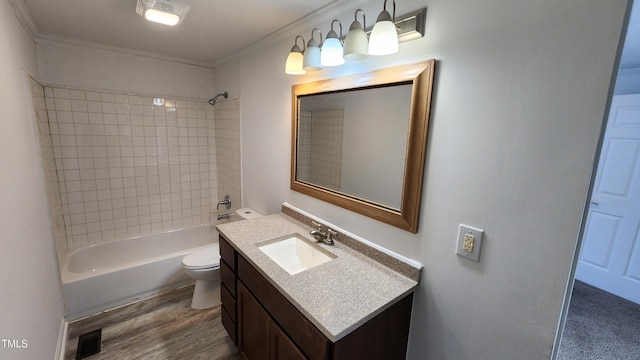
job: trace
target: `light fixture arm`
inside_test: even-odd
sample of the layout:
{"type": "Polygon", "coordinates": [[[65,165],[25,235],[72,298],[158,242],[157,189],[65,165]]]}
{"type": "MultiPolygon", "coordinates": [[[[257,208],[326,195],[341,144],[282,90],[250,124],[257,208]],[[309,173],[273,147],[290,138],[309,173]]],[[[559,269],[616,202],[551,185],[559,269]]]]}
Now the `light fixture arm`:
{"type": "Polygon", "coordinates": [[[393,16],[390,15],[386,10],[386,8],[387,0],[385,0],[383,6],[383,10],[379,15],[377,19],[377,22],[384,21],[392,21],[395,25],[395,17],[396,7],[395,0],[393,0],[393,16]]]}
{"type": "Polygon", "coordinates": [[[331,28],[329,33],[327,34],[327,38],[332,37],[337,37],[342,43],[342,39],[343,35],[341,22],[338,19],[334,19],[331,23],[331,28]],[[333,24],[337,21],[339,23],[340,29],[340,33],[339,37],[338,37],[333,28],[333,24]]]}
{"type": "Polygon", "coordinates": [[[294,45],[291,50],[291,52],[299,52],[304,53],[304,52],[306,49],[304,38],[300,35],[297,35],[294,41],[294,45]],[[302,50],[297,44],[298,38],[302,39],[302,50]]]}
{"type": "Polygon", "coordinates": [[[314,28],[311,33],[311,39],[309,41],[310,44],[312,40],[315,40],[313,36],[314,32],[316,31],[318,32],[320,36],[320,40],[318,44],[320,48],[322,45],[323,41],[322,37],[322,33],[320,29],[318,28],[314,28]]]}
{"type": "Polygon", "coordinates": [[[363,20],[363,29],[367,28],[366,27],[366,17],[365,12],[361,9],[357,9],[354,14],[354,21],[357,22],[357,14],[360,12],[362,14],[363,20]]]}

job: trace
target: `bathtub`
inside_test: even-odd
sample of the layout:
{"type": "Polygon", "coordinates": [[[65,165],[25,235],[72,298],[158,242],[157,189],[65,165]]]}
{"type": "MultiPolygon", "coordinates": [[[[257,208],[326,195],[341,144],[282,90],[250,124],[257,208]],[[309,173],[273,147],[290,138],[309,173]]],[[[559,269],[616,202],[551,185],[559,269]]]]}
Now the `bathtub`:
{"type": "Polygon", "coordinates": [[[67,321],[73,321],[165,291],[177,288],[193,282],[182,270],[181,261],[185,255],[201,247],[218,242],[218,235],[214,225],[201,225],[167,232],[102,243],[77,249],[70,254],[61,275],[67,315],[67,321]]]}

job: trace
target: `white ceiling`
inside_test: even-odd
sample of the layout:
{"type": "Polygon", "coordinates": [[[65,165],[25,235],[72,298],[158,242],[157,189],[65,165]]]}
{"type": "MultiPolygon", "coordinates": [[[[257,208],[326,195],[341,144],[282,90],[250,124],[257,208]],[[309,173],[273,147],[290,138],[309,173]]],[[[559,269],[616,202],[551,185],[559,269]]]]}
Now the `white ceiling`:
{"type": "Polygon", "coordinates": [[[29,14],[35,26],[36,35],[42,38],[67,39],[154,53],[187,60],[202,64],[212,64],[327,5],[336,0],[237,0],[227,1],[201,0],[180,0],[176,1],[189,5],[190,9],[185,19],[174,27],[147,22],[135,12],[136,0],[84,0],[23,0],[29,14]]]}
{"type": "MultiPolygon", "coordinates": [[[[136,0],[23,0],[35,27],[36,36],[41,38],[66,39],[153,53],[186,60],[197,64],[212,65],[244,48],[327,5],[341,0],[235,0],[226,2],[210,0],[178,0],[190,6],[190,10],[183,22],[174,27],[147,22],[135,12],[136,0]]],[[[620,66],[621,70],[640,68],[640,0],[635,0],[620,66]]]]}

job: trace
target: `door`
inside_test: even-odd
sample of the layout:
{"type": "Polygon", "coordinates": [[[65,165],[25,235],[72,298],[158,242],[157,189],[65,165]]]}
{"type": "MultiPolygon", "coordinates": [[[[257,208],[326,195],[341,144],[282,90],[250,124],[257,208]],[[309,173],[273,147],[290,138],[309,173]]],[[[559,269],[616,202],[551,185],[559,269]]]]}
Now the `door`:
{"type": "Polygon", "coordinates": [[[306,360],[306,358],[276,323],[272,320],[270,316],[257,300],[241,282],[238,282],[238,348],[240,353],[244,359],[255,360],[306,360]]]}
{"type": "Polygon", "coordinates": [[[306,357],[302,353],[277,324],[272,321],[271,324],[271,349],[270,347],[271,360],[306,360],[306,357]]]}
{"type": "Polygon", "coordinates": [[[575,278],[584,282],[626,299],[640,304],[640,95],[620,95],[613,98],[612,104],[593,190],[583,242],[575,278]]]}
{"type": "Polygon", "coordinates": [[[262,307],[241,282],[238,282],[237,292],[238,316],[238,349],[240,353],[245,359],[256,360],[269,360],[270,356],[269,350],[270,342],[270,337],[271,319],[268,313],[262,307]]]}

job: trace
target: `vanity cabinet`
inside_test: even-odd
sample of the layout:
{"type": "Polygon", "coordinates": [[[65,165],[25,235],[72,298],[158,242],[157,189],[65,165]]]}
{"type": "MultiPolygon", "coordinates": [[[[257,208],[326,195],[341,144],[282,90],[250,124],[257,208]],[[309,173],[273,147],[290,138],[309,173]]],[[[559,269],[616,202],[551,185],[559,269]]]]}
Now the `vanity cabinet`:
{"type": "Polygon", "coordinates": [[[237,278],[236,274],[237,258],[237,253],[224,237],[219,236],[219,245],[221,258],[220,265],[221,291],[221,300],[222,304],[221,313],[221,317],[223,326],[229,335],[235,345],[237,345],[237,278]]]}
{"type": "Polygon", "coordinates": [[[234,250],[228,242],[221,235],[220,242],[222,264],[226,264],[226,270],[221,271],[223,287],[229,294],[222,296],[223,325],[246,360],[285,360],[320,359],[324,360],[359,359],[377,360],[404,359],[406,352],[412,303],[413,293],[409,294],[384,311],[335,342],[331,341],[248,261],[234,250]],[[225,322],[225,313],[229,319],[225,322]]]}
{"type": "Polygon", "coordinates": [[[239,341],[238,345],[239,351],[246,359],[257,360],[305,360],[306,358],[276,323],[275,323],[267,312],[245,287],[240,282],[238,285],[238,308],[239,318],[238,337],[239,341]]]}

